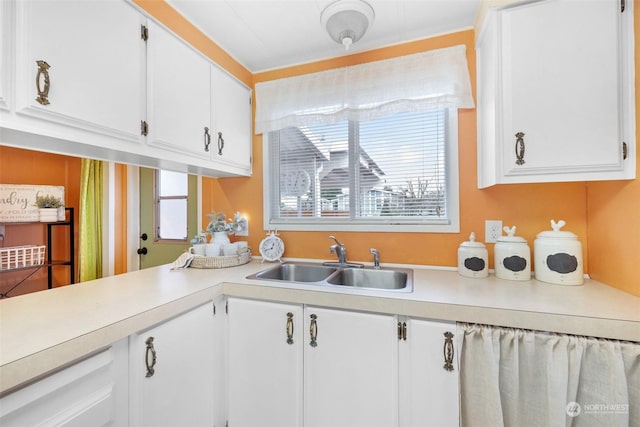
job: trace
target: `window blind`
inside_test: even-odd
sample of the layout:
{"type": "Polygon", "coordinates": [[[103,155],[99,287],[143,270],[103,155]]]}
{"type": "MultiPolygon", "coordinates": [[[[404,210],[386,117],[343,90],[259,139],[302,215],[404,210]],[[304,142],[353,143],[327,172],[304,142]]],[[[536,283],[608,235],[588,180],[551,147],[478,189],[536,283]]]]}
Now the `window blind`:
{"type": "Polygon", "coordinates": [[[278,220],[308,220],[321,218],[328,221],[345,220],[374,223],[421,223],[427,221],[448,222],[446,154],[448,110],[397,113],[369,121],[343,121],[336,124],[286,128],[269,134],[271,174],[271,218],[278,220]]]}

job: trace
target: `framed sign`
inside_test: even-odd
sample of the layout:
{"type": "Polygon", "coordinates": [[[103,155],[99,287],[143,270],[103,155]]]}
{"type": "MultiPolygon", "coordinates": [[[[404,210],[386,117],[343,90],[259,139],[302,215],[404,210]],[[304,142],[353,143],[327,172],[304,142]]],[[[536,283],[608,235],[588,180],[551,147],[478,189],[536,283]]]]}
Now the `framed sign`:
{"type": "Polygon", "coordinates": [[[0,184],[0,222],[35,222],[39,221],[39,209],[35,204],[37,196],[51,195],[60,198],[64,203],[64,186],[34,185],[0,184]]]}

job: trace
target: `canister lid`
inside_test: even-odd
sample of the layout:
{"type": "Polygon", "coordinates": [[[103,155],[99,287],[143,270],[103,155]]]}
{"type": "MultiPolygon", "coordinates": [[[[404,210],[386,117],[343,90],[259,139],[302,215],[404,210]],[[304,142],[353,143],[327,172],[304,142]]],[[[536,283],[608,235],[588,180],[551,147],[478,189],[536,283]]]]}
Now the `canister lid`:
{"type": "Polygon", "coordinates": [[[497,238],[497,242],[510,243],[522,243],[527,244],[527,240],[519,236],[515,236],[516,226],[510,227],[506,226],[502,229],[508,234],[505,236],[501,236],[497,238]]]}
{"type": "Polygon", "coordinates": [[[473,232],[472,231],[469,237],[469,241],[462,242],[460,246],[462,247],[479,248],[485,248],[485,247],[484,243],[475,241],[475,233],[473,232]]]}
{"type": "Polygon", "coordinates": [[[557,222],[553,219],[550,221],[552,229],[551,231],[543,231],[538,234],[536,238],[545,238],[568,239],[577,239],[577,235],[571,232],[567,231],[563,231],[559,230],[567,223],[563,220],[560,220],[557,222]]]}

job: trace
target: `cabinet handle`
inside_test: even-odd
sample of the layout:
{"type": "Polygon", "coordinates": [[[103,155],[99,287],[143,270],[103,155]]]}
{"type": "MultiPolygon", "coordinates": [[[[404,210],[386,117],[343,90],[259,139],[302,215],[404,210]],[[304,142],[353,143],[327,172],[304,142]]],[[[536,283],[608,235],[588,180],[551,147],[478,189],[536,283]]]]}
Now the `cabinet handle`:
{"type": "Polygon", "coordinates": [[[209,132],[209,128],[208,127],[204,127],[204,146],[205,152],[209,152],[209,146],[211,141],[211,137],[209,132]]]}
{"type": "Polygon", "coordinates": [[[526,135],[522,132],[515,133],[516,139],[515,152],[517,160],[516,159],[516,164],[518,165],[522,165],[525,163],[524,158],[525,150],[524,135],[526,135]]]}
{"type": "Polygon", "coordinates": [[[294,329],[293,318],[293,313],[289,312],[287,314],[286,330],[287,340],[286,339],[287,344],[291,345],[294,343],[293,338],[294,329]]]}
{"type": "Polygon", "coordinates": [[[154,369],[156,362],[156,352],[153,343],[155,337],[150,337],[145,341],[146,345],[145,362],[147,371],[145,376],[148,378],[154,375],[155,371],[154,369]],[[149,357],[151,354],[151,362],[150,364],[149,357]]]}
{"type": "Polygon", "coordinates": [[[453,344],[452,339],[454,335],[450,332],[446,331],[444,334],[445,339],[444,342],[443,355],[444,353],[444,369],[448,371],[453,371],[454,367],[453,366],[454,348],[453,344]]]}
{"type": "Polygon", "coordinates": [[[43,105],[47,105],[50,104],[48,97],[50,86],[50,79],[48,70],[51,66],[45,61],[41,60],[37,60],[38,70],[36,76],[36,87],[38,95],[36,99],[37,102],[43,105]],[[42,80],[44,84],[44,88],[41,88],[41,84],[42,80]]]}
{"type": "Polygon", "coordinates": [[[310,327],[310,334],[311,340],[309,344],[312,347],[317,347],[317,336],[318,332],[317,321],[317,315],[313,314],[310,315],[311,320],[310,327]]]}
{"type": "Polygon", "coordinates": [[[222,155],[223,153],[224,144],[224,140],[222,136],[222,132],[218,132],[218,142],[217,140],[218,148],[218,155],[222,155]]]}
{"type": "Polygon", "coordinates": [[[407,339],[407,326],[406,322],[398,322],[397,325],[397,330],[398,340],[402,340],[406,341],[407,339]]]}

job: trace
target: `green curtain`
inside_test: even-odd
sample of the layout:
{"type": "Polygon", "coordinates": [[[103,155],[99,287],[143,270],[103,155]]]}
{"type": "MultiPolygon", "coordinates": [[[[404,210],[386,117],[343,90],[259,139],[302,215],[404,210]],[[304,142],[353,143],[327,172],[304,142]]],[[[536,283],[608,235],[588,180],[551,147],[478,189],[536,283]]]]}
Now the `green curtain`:
{"type": "Polygon", "coordinates": [[[79,281],[82,282],[102,277],[102,221],[103,199],[103,162],[96,160],[82,159],[79,216],[79,227],[80,231],[79,240],[79,281]]]}

